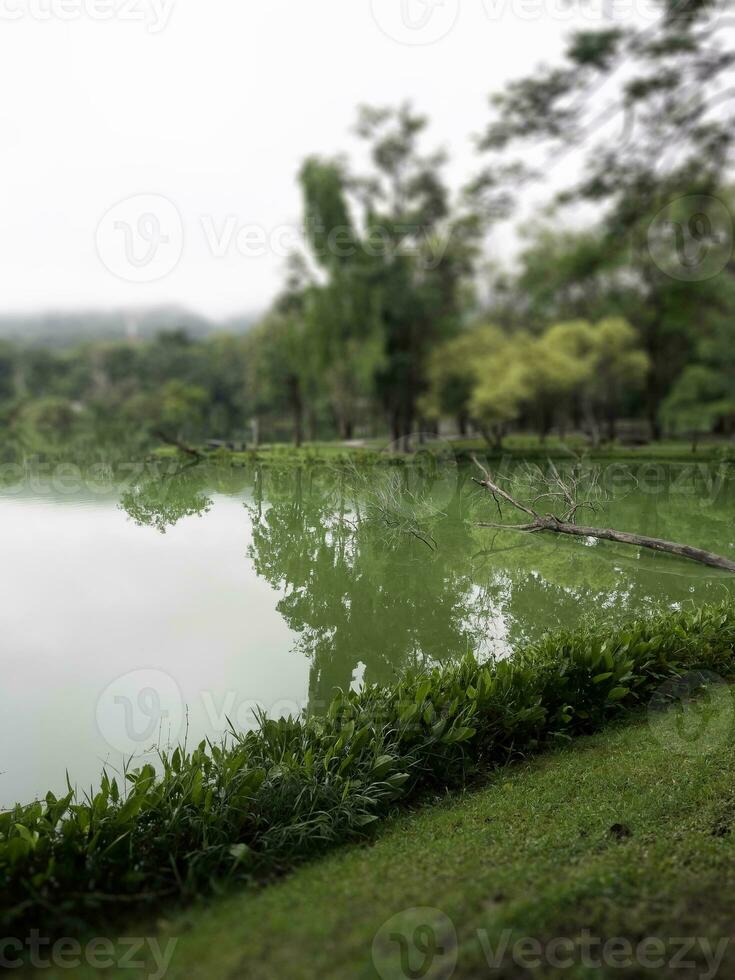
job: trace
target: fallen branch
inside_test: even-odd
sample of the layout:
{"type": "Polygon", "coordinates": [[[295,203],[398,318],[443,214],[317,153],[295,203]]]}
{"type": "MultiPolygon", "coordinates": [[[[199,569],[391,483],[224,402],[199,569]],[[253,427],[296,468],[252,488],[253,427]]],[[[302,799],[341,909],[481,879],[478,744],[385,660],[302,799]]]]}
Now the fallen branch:
{"type": "MultiPolygon", "coordinates": [[[[518,500],[497,484],[488,470],[473,457],[475,463],[483,474],[483,479],[473,481],[486,489],[493,497],[500,510],[502,500],[532,520],[522,524],[492,523],[479,523],[481,527],[530,533],[545,532],[611,541],[671,554],[727,571],[735,572],[735,561],[705,550],[665,540],[612,529],[584,526],[575,523],[576,511],[585,504],[576,503],[569,486],[563,482],[558,473],[554,471],[554,480],[560,488],[559,493],[568,508],[564,515],[566,519],[561,519],[553,514],[540,514],[533,507],[518,500]]],[[[536,500],[552,494],[541,494],[536,500]]]]}
{"type": "Polygon", "coordinates": [[[174,438],[159,430],[153,432],[153,435],[161,441],[196,459],[200,459],[204,458],[203,454],[198,450],[174,438]]]}

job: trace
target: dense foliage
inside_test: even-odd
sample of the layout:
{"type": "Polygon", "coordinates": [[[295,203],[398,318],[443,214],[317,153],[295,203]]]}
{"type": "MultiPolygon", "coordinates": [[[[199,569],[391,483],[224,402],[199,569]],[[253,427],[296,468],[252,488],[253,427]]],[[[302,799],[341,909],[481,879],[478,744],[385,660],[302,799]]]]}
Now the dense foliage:
{"type": "Polygon", "coordinates": [[[574,153],[576,176],[550,203],[555,222],[533,229],[520,276],[499,283],[508,319],[544,325],[553,319],[625,317],[634,325],[648,360],[645,394],[640,410],[657,438],[665,421],[685,429],[708,432],[713,423],[731,429],[735,408],[729,341],[733,306],[733,225],[731,188],[734,141],[733,102],[723,94],[731,88],[735,60],[730,23],[719,0],[660,0],[658,21],[638,30],[615,25],[573,33],[560,63],[538,67],[531,75],[515,80],[494,97],[494,113],[482,140],[488,163],[473,187],[479,198],[518,197],[518,188],[548,173],[569,153],[574,153]],[[670,401],[666,420],[661,406],[694,359],[712,368],[706,390],[699,389],[699,400],[709,408],[696,415],[691,408],[692,378],[683,378],[684,390],[670,401]],[[570,233],[566,208],[590,205],[599,217],[583,232],[570,233]]]}
{"type": "Polygon", "coordinates": [[[463,784],[473,773],[535,750],[549,741],[591,732],[621,713],[648,704],[667,680],[697,670],[731,674],[735,639],[735,607],[725,604],[688,612],[667,612],[614,629],[586,628],[552,634],[506,661],[482,665],[469,656],[459,665],[406,676],[396,687],[339,693],[323,718],[262,720],[257,731],[233,736],[229,745],[201,745],[191,753],[180,748],[161,756],[159,773],[150,764],[126,775],[124,788],[106,774],[95,797],[84,799],[53,797],[0,815],[0,901],[5,934],[40,927],[46,935],[128,913],[134,900],[136,911],[234,880],[252,880],[279,873],[334,844],[362,836],[380,819],[419,796],[463,784]]]}

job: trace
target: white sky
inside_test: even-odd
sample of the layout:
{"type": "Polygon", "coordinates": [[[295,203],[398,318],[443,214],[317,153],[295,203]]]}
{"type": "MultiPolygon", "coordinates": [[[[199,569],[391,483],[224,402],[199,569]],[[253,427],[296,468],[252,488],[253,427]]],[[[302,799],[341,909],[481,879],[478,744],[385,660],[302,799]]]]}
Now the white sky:
{"type": "Polygon", "coordinates": [[[561,0],[0,0],[0,80],[5,97],[0,108],[0,311],[155,305],[173,302],[214,317],[265,306],[279,286],[283,262],[277,236],[284,225],[298,226],[301,205],[295,175],[306,154],[346,152],[354,145],[350,133],[358,102],[395,104],[408,97],[432,118],[431,142],[441,143],[452,153],[451,179],[459,185],[479,167],[470,138],[488,120],[487,95],[508,79],[527,72],[540,60],[555,61],[569,26],[600,25],[600,17],[581,17],[572,0],[572,18],[561,0]],[[275,247],[249,237],[249,250],[266,252],[258,257],[242,253],[233,239],[218,257],[207,238],[252,225],[260,226],[275,247]],[[125,252],[125,225],[148,213],[157,214],[161,233],[169,238],[146,266],[155,232],[149,222],[142,226],[149,239],[131,240],[133,252],[125,252]],[[427,16],[426,26],[403,27],[402,2],[410,17],[427,16]],[[116,211],[101,221],[114,205],[137,194],[149,196],[116,211]],[[167,197],[174,209],[150,195],[167,197]]]}

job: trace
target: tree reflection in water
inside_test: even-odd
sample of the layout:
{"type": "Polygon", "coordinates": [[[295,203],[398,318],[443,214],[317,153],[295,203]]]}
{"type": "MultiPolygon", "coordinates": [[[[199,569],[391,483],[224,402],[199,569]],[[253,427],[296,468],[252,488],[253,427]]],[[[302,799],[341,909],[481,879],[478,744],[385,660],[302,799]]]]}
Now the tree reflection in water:
{"type": "MultiPolygon", "coordinates": [[[[618,618],[647,610],[655,605],[719,599],[730,583],[723,575],[670,557],[613,545],[480,529],[474,522],[488,518],[488,499],[472,485],[470,468],[401,465],[360,470],[348,467],[251,466],[238,469],[188,465],[163,478],[142,481],[122,495],[121,505],[136,523],[163,531],[184,517],[209,512],[214,493],[245,495],[252,533],[248,554],[256,572],[280,593],[276,607],[297,638],[296,649],[310,660],[310,711],[322,711],[336,687],[348,688],[355,682],[389,682],[407,667],[457,660],[470,650],[481,656],[505,656],[512,645],[537,637],[547,629],[602,615],[618,618]]],[[[614,496],[601,520],[710,547],[728,539],[733,499],[733,481],[723,483],[719,498],[708,502],[680,490],[674,470],[668,470],[657,492],[614,496]]]]}
{"type": "Polygon", "coordinates": [[[142,478],[122,494],[119,505],[138,526],[153,527],[163,534],[185,517],[207,514],[212,507],[212,499],[201,489],[207,478],[206,471],[195,462],[179,467],[175,467],[168,475],[142,478]]]}

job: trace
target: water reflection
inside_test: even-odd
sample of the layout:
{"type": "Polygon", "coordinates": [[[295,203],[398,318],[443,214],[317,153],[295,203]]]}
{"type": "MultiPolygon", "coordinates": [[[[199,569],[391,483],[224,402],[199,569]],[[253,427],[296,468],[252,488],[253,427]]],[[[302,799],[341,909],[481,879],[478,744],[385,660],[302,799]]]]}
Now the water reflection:
{"type": "MultiPolygon", "coordinates": [[[[193,466],[170,460],[137,467],[0,474],[0,534],[4,549],[2,629],[5,676],[0,717],[0,806],[63,787],[66,768],[82,789],[97,781],[102,763],[120,767],[122,747],[105,731],[113,720],[125,735],[120,700],[139,704],[127,681],[152,672],[166,681],[158,692],[168,732],[172,718],[186,717],[190,742],[222,737],[230,722],[246,728],[256,704],[275,714],[322,709],[335,687],[390,680],[407,665],[459,659],[469,648],[481,655],[504,655],[511,646],[561,623],[569,624],[603,614],[618,619],[656,604],[719,599],[730,586],[731,576],[667,556],[606,543],[479,529],[476,521],[492,519],[492,503],[472,483],[469,469],[396,466],[363,470],[282,465],[227,467],[193,466]],[[168,704],[168,689],[180,693],[168,704]]],[[[637,487],[617,486],[602,520],[618,527],[688,542],[733,555],[733,481],[684,480],[680,467],[666,467],[637,487]]],[[[146,753],[150,746],[135,742],[126,752],[146,753]]]]}
{"type": "Polygon", "coordinates": [[[201,485],[206,479],[206,473],[195,461],[162,476],[144,478],[122,492],[119,505],[139,527],[153,527],[163,534],[185,517],[198,516],[208,513],[212,506],[212,498],[204,493],[201,485]]]}
{"type": "MultiPolygon", "coordinates": [[[[275,606],[295,638],[294,651],[310,663],[309,708],[316,713],[324,708],[336,687],[347,688],[358,682],[387,682],[408,666],[457,660],[470,649],[481,656],[504,656],[513,644],[540,636],[548,628],[603,614],[618,618],[660,604],[720,598],[730,582],[729,576],[666,556],[612,544],[477,528],[476,521],[488,518],[493,503],[472,483],[470,469],[401,466],[364,472],[346,468],[280,466],[229,470],[188,467],[166,481],[150,481],[129,490],[120,503],[136,522],[163,530],[189,515],[207,513],[213,491],[244,494],[251,541],[246,552],[256,573],[276,591],[275,606]]],[[[642,492],[636,476],[624,486],[617,475],[601,522],[723,550],[730,547],[733,481],[719,481],[717,496],[704,496],[695,483],[682,483],[681,467],[658,468],[655,492],[642,492]]]]}
{"type": "Polygon", "coordinates": [[[276,606],[298,638],[297,648],[311,660],[310,707],[317,712],[327,703],[335,687],[349,688],[357,673],[368,682],[388,681],[408,665],[446,662],[472,649],[482,652],[487,646],[488,625],[497,617],[492,596],[474,582],[470,557],[473,544],[469,525],[453,516],[443,516],[431,526],[431,539],[443,543],[430,546],[412,530],[396,534],[371,512],[370,499],[343,474],[338,474],[329,489],[312,474],[294,473],[288,481],[274,482],[269,489],[269,506],[254,504],[248,507],[253,527],[250,555],[256,571],[283,595],[276,606]]]}

